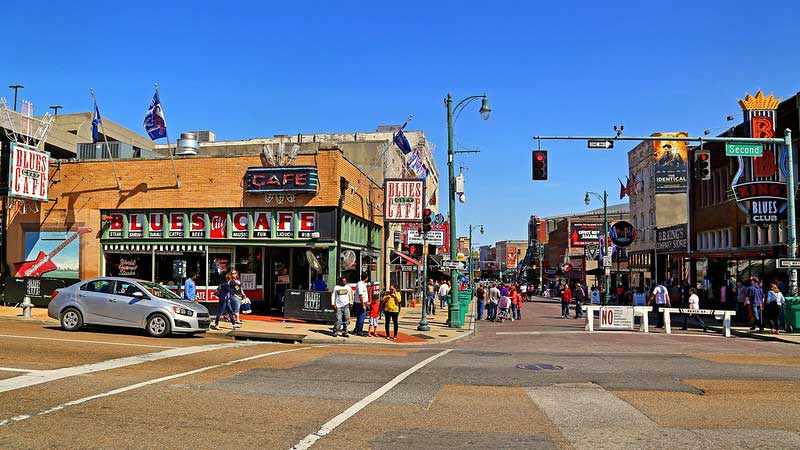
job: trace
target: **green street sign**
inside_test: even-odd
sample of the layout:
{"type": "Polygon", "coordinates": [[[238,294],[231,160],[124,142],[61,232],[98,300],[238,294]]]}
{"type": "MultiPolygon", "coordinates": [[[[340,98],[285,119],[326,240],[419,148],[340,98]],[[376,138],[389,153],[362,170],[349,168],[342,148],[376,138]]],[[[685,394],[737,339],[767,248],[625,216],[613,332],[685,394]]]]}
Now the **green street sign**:
{"type": "Polygon", "coordinates": [[[726,143],[726,156],[758,157],[763,156],[763,145],[758,143],[726,143]]]}

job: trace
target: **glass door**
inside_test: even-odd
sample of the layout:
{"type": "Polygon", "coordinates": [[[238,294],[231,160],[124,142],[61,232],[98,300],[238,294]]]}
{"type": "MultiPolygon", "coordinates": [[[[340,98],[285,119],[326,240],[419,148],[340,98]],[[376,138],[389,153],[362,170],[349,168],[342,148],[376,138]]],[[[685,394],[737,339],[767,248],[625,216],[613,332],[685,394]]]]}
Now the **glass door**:
{"type": "Polygon", "coordinates": [[[268,299],[270,311],[280,313],[283,311],[284,297],[286,290],[290,285],[290,249],[286,248],[270,248],[268,251],[268,299]]]}
{"type": "MultiPolygon", "coordinates": [[[[205,297],[209,301],[214,301],[218,300],[214,294],[216,289],[225,279],[225,275],[233,269],[233,253],[231,248],[209,248],[208,253],[208,273],[206,289],[207,293],[205,297]]],[[[198,287],[198,290],[202,289],[198,287]]]]}

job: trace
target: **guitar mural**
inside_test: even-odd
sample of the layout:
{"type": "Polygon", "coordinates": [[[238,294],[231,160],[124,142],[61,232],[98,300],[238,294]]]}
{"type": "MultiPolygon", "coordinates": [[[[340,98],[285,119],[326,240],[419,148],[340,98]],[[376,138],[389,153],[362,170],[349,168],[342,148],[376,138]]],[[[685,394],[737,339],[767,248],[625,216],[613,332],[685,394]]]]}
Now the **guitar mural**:
{"type": "Polygon", "coordinates": [[[71,273],[74,272],[74,276],[61,276],[67,278],[78,278],[77,269],[79,247],[71,250],[75,255],[70,254],[69,263],[66,265],[75,264],[72,268],[59,267],[53,260],[56,256],[82,235],[93,231],[87,227],[79,227],[72,235],[65,239],[52,250],[46,251],[42,247],[47,247],[42,243],[47,241],[47,237],[53,235],[59,235],[63,236],[64,232],[46,232],[26,233],[26,244],[31,244],[28,240],[29,237],[36,237],[28,250],[28,256],[39,246],[38,255],[33,259],[15,264],[16,273],[15,276],[20,277],[40,277],[46,273],[58,270],[71,273]]]}

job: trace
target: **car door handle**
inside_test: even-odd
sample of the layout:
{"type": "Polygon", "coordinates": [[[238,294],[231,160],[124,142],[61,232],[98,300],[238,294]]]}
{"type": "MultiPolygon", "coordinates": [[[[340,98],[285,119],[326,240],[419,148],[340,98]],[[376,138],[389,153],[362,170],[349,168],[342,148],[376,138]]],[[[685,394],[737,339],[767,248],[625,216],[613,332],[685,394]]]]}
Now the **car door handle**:
{"type": "Polygon", "coordinates": [[[108,299],[109,302],[114,302],[114,303],[118,301],[114,299],[108,299]]]}
{"type": "Polygon", "coordinates": [[[85,294],[78,294],[79,297],[86,297],[89,295],[85,294]]]}

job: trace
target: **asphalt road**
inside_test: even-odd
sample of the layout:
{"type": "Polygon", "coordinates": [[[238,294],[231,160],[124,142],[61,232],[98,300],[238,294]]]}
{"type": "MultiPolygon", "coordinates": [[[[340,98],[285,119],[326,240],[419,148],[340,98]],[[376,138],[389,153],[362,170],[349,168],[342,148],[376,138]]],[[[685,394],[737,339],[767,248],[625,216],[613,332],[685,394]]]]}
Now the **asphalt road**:
{"type": "Polygon", "coordinates": [[[499,323],[478,322],[476,335],[443,346],[357,345],[299,345],[239,342],[210,337],[153,339],[138,333],[99,329],[69,334],[38,322],[0,321],[0,448],[159,448],[267,448],[406,449],[671,448],[800,448],[800,346],[692,331],[673,334],[585,333],[579,320],[560,319],[557,304],[525,304],[522,321],[499,323]]]}

